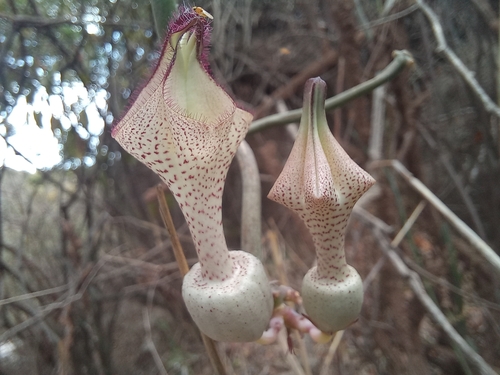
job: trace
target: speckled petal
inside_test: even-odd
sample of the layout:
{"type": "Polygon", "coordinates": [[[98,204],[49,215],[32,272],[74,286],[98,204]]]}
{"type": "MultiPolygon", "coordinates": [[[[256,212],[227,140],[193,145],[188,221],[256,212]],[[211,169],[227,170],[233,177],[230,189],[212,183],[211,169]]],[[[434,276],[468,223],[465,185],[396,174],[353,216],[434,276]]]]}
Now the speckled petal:
{"type": "Polygon", "coordinates": [[[329,130],[324,108],[326,85],[320,78],[308,80],[305,91],[304,106],[299,133],[286,165],[269,193],[269,198],[284,205],[298,213],[304,221],[312,235],[318,258],[318,272],[321,277],[334,278],[345,265],[345,258],[343,246],[345,229],[352,209],[357,200],[374,184],[374,179],[351,159],[338,143],[329,130]]]}
{"type": "Polygon", "coordinates": [[[304,277],[302,289],[302,296],[305,309],[312,322],[322,331],[331,333],[344,328],[356,320],[362,305],[363,296],[362,281],[357,271],[346,263],[344,248],[345,231],[350,214],[355,203],[374,183],[374,179],[351,159],[334,138],[329,129],[324,108],[326,85],[320,78],[308,80],[305,90],[303,113],[299,133],[286,165],[269,194],[269,198],[280,203],[297,212],[308,228],[314,241],[318,262],[304,277]]]}
{"type": "Polygon", "coordinates": [[[158,65],[153,75],[123,118],[114,128],[112,134],[123,148],[158,174],[175,196],[185,216],[196,246],[204,276],[211,280],[223,280],[231,275],[232,266],[222,229],[221,216],[222,193],[227,172],[238,146],[244,138],[252,118],[251,114],[237,107],[233,100],[215,82],[207,72],[207,68],[200,59],[199,50],[200,33],[206,30],[204,20],[194,13],[186,11],[183,15],[180,31],[171,35],[165,45],[158,65]]]}

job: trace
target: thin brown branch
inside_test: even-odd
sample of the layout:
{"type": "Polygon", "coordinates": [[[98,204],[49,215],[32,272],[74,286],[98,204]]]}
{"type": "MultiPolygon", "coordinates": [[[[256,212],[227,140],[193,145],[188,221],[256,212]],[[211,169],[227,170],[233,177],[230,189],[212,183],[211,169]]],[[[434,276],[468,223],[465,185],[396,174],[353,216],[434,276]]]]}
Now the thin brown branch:
{"type": "Polygon", "coordinates": [[[462,182],[457,172],[450,161],[450,157],[443,152],[443,148],[439,146],[428,131],[421,123],[417,122],[416,125],[419,132],[429,147],[438,154],[439,160],[446,170],[450,178],[454,184],[464,203],[470,215],[476,231],[477,231],[481,238],[486,239],[486,233],[478,212],[470,196],[462,182]]]}
{"type": "Polygon", "coordinates": [[[414,4],[401,11],[387,16],[373,21],[371,21],[365,24],[361,25],[361,28],[365,29],[372,28],[383,25],[387,23],[395,21],[399,19],[407,16],[412,13],[416,10],[418,9],[418,5],[414,4]]]}
{"type": "MultiPolygon", "coordinates": [[[[332,110],[341,106],[352,100],[368,93],[377,87],[391,80],[401,72],[405,68],[414,64],[414,61],[409,51],[394,51],[393,54],[394,59],[388,66],[374,77],[333,97],[329,98],[325,101],[325,110],[332,110]]],[[[262,130],[269,127],[291,123],[301,120],[302,108],[288,111],[289,112],[275,114],[253,121],[249,129],[249,134],[262,130]]]]}
{"type": "Polygon", "coordinates": [[[403,257],[404,261],[412,269],[427,280],[437,285],[441,285],[449,290],[454,293],[472,301],[476,304],[480,305],[493,310],[500,312],[500,304],[494,303],[484,299],[476,295],[476,294],[465,291],[459,288],[442,278],[434,275],[428,271],[421,267],[415,262],[409,258],[403,257]]]}
{"type": "Polygon", "coordinates": [[[376,264],[372,267],[370,271],[363,281],[363,290],[366,292],[370,285],[380,272],[382,268],[385,264],[387,260],[387,256],[383,255],[379,259],[376,264]]]}
{"type": "Polygon", "coordinates": [[[420,202],[414,210],[403,226],[391,242],[391,246],[395,247],[399,246],[399,245],[404,238],[412,227],[422,212],[426,205],[426,201],[420,201],[420,202]]]}
{"type": "Polygon", "coordinates": [[[255,113],[255,118],[260,118],[272,109],[275,105],[278,99],[287,99],[296,93],[298,89],[302,88],[305,83],[309,78],[320,75],[332,66],[336,64],[338,57],[337,51],[330,49],[318,60],[316,60],[306,67],[299,73],[289,79],[285,85],[279,87],[271,94],[269,99],[256,108],[255,113]]]}
{"type": "MultiPolygon", "coordinates": [[[[40,322],[40,326],[43,331],[47,336],[47,337],[52,344],[56,344],[60,338],[57,331],[46,322],[42,320],[40,322]]],[[[13,302],[10,308],[18,309],[23,312],[21,316],[25,316],[25,314],[29,316],[36,316],[38,311],[33,307],[29,304],[25,302],[13,302]]],[[[12,309],[11,309],[10,313],[12,314],[12,309]]],[[[18,326],[12,327],[14,328],[18,326]]]]}
{"type": "Polygon", "coordinates": [[[95,264],[86,276],[76,294],[65,293],[58,301],[45,306],[41,308],[29,318],[17,325],[7,330],[0,335],[0,342],[6,341],[12,337],[38,323],[54,310],[61,309],[69,305],[82,298],[88,287],[104,264],[106,260],[102,260],[95,264]]]}
{"type": "Polygon", "coordinates": [[[404,166],[403,164],[396,160],[385,160],[387,161],[372,162],[372,167],[391,167],[414,189],[420,194],[435,208],[452,224],[454,228],[466,238],[469,242],[489,263],[497,273],[500,273],[500,258],[496,252],[465,223],[454,213],[429,189],[419,180],[412,175],[404,166]]]}
{"type": "MultiPolygon", "coordinates": [[[[500,311],[500,304],[491,302],[480,297],[473,293],[465,291],[457,287],[446,280],[431,273],[420,266],[409,257],[403,256],[403,260],[413,271],[417,272],[420,276],[433,283],[444,287],[454,293],[472,301],[477,304],[496,311],[500,311]]],[[[353,214],[361,219],[365,222],[369,222],[371,226],[375,226],[380,231],[384,233],[388,236],[391,232],[384,231],[384,227],[388,225],[380,219],[374,216],[362,208],[357,207],[353,210],[353,214]]],[[[386,255],[384,255],[372,268],[370,272],[363,282],[365,291],[368,285],[376,275],[371,275],[378,272],[382,265],[385,264],[386,255]]],[[[394,239],[391,243],[395,243],[394,239]]]]}
{"type": "Polygon", "coordinates": [[[425,15],[430,23],[438,45],[436,49],[438,53],[442,53],[463,79],[482,103],[486,110],[488,112],[500,118],[500,107],[495,104],[476,79],[474,73],[466,67],[466,66],[462,61],[449,46],[444,35],[443,29],[438,17],[430,7],[422,0],[415,0],[419,7],[425,15]]]}
{"type": "Polygon", "coordinates": [[[181,245],[167,204],[162,186],[158,184],[157,191],[157,195],[160,208],[160,213],[169,234],[173,249],[175,259],[176,259],[180,271],[183,278],[189,271],[189,267],[186,259],[181,245]]]}
{"type": "Polygon", "coordinates": [[[389,258],[397,270],[408,282],[411,288],[430,315],[433,320],[440,326],[450,339],[463,353],[466,358],[476,367],[480,374],[489,375],[495,375],[496,373],[477,352],[474,351],[469,345],[458,333],[443,313],[426,292],[423,284],[418,274],[410,270],[396,252],[390,246],[389,242],[384,238],[378,236],[380,242],[384,251],[388,253],[389,258]]]}
{"type": "Polygon", "coordinates": [[[407,266],[398,254],[401,250],[396,247],[393,247],[389,238],[373,224],[362,215],[358,215],[359,219],[360,218],[371,227],[380,247],[389,258],[395,268],[398,272],[408,283],[410,287],[436,324],[439,325],[449,338],[462,352],[466,358],[477,370],[481,375],[496,375],[496,373],[482,357],[470,347],[470,346],[458,333],[453,326],[448,320],[444,314],[427,293],[421,279],[417,273],[411,270],[407,266]]]}

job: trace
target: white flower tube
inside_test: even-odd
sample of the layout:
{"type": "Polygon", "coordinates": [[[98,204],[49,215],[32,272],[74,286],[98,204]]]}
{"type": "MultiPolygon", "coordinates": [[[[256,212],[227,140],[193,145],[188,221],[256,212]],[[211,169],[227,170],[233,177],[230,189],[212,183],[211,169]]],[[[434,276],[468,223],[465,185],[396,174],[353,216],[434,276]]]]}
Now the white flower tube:
{"type": "Polygon", "coordinates": [[[237,107],[233,100],[215,82],[208,72],[207,49],[210,28],[208,19],[196,13],[192,8],[180,7],[180,11],[170,25],[168,34],[157,68],[126,114],[113,130],[112,135],[126,150],[158,174],[174,195],[187,221],[200,260],[185,276],[182,293],[189,312],[202,332],[217,341],[252,341],[258,339],[266,328],[272,313],[273,301],[268,281],[263,267],[259,260],[249,253],[238,251],[229,252],[224,238],[221,209],[223,188],[230,164],[239,145],[245,136],[252,119],[251,114],[237,107]]]}

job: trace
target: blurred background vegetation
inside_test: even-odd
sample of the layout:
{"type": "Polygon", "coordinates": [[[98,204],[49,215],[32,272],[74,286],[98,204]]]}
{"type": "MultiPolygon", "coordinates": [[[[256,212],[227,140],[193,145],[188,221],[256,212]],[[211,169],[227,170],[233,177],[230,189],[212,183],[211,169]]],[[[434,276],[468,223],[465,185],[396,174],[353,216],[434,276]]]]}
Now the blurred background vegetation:
{"type": "MultiPolygon", "coordinates": [[[[181,280],[157,208],[155,188],[160,178],[120,149],[110,135],[110,126],[122,113],[132,92],[144,81],[157,56],[161,41],[154,19],[166,20],[170,2],[154,15],[149,0],[0,0],[0,146],[2,161],[0,177],[0,374],[213,374],[197,332],[183,304],[180,293],[181,280]]],[[[214,15],[210,61],[214,77],[242,105],[259,117],[301,106],[303,85],[308,78],[320,75],[328,84],[330,97],[374,76],[390,62],[393,49],[408,49],[416,63],[385,86],[329,114],[332,131],[353,159],[379,180],[362,207],[387,224],[393,238],[422,198],[391,170],[374,167],[373,160],[398,159],[494,249],[500,249],[499,107],[489,108],[441,52],[426,14],[411,0],[202,0],[198,4],[214,15]]],[[[307,339],[294,345],[307,354],[300,357],[305,374],[469,374],[477,373],[429,315],[406,281],[387,260],[380,240],[362,219],[352,218],[346,244],[348,261],[368,280],[363,311],[359,321],[346,331],[338,348],[313,344],[307,339]]],[[[409,266],[422,277],[427,292],[466,341],[495,369],[500,370],[500,279],[492,267],[429,205],[396,250],[409,266]]],[[[263,260],[271,279],[277,279],[284,266],[290,285],[300,290],[301,279],[315,259],[311,239],[296,216],[264,198],[282,168],[293,143],[293,125],[266,130],[247,136],[259,164],[263,198],[263,260]],[[271,254],[282,254],[282,264],[271,254]]],[[[428,4],[439,18],[449,47],[463,62],[494,106],[500,99],[498,0],[427,0],[428,4]]],[[[231,374],[300,374],[278,344],[268,346],[224,343],[219,346],[231,374]]],[[[224,220],[229,246],[238,249],[241,218],[241,178],[236,164],[230,170],[224,198],[224,220]]],[[[196,261],[185,222],[172,197],[167,197],[189,261],[196,261]]]]}

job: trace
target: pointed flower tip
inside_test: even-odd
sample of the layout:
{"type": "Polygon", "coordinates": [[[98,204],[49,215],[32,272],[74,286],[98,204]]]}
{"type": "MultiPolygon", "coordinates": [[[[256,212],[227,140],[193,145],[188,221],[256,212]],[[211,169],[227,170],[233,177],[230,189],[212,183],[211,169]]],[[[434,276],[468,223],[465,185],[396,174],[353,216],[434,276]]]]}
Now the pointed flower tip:
{"type": "Polygon", "coordinates": [[[315,77],[307,80],[304,89],[304,97],[305,95],[304,101],[316,102],[324,107],[324,103],[326,98],[326,92],[327,86],[325,81],[319,77],[315,77]],[[308,97],[312,98],[312,100],[307,100],[308,97]]]}
{"type": "Polygon", "coordinates": [[[373,178],[353,161],[330,132],[325,112],[326,84],[320,77],[309,79],[306,83],[304,93],[304,105],[299,133],[288,160],[282,172],[269,194],[269,198],[294,210],[303,210],[311,206],[331,206],[340,203],[345,207],[352,207],[356,202],[375,182],[373,178]]]}

